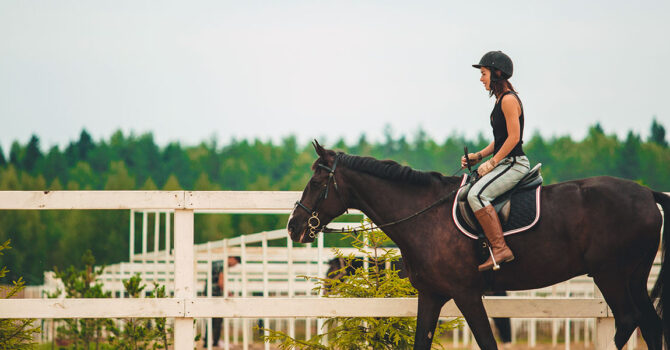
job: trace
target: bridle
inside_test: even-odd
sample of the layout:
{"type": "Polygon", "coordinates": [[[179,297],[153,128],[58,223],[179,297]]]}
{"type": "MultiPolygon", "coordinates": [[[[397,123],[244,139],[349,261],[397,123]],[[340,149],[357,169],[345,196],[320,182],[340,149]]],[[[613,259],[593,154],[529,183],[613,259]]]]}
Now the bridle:
{"type": "MultiPolygon", "coordinates": [[[[338,186],[334,177],[340,153],[334,157],[332,168],[320,163],[316,166],[323,168],[329,172],[329,176],[312,210],[299,201],[296,201],[296,207],[301,207],[311,215],[307,222],[310,231],[308,236],[314,240],[318,233],[318,228],[321,224],[318,215],[318,210],[319,206],[323,200],[327,199],[331,181],[332,181],[336,192],[346,211],[348,212],[347,205],[343,202],[342,197],[338,190],[338,186]]],[[[437,200],[428,206],[404,218],[380,225],[369,227],[361,227],[353,230],[335,229],[325,227],[321,230],[325,233],[354,233],[379,229],[401,223],[409,220],[443,203],[451,197],[451,196],[461,188],[466,186],[470,183],[467,182],[437,200]]],[[[470,178],[473,179],[472,175],[470,178]]]]}
{"type": "Polygon", "coordinates": [[[342,199],[337,182],[334,176],[339,158],[339,154],[334,157],[332,168],[318,162],[317,166],[324,169],[329,172],[328,179],[324,185],[322,190],[312,210],[311,209],[299,201],[296,201],[296,207],[301,207],[311,215],[307,222],[310,231],[309,236],[310,238],[314,239],[318,233],[317,229],[320,225],[320,220],[318,217],[318,209],[322,201],[328,198],[330,183],[332,182],[335,190],[346,211],[348,212],[348,210],[342,199]]]}

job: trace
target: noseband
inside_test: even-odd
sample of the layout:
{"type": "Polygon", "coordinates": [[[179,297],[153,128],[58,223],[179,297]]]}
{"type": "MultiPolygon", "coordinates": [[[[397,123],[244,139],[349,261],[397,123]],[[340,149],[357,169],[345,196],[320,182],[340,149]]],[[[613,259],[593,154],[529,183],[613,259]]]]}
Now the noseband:
{"type": "MultiPolygon", "coordinates": [[[[339,155],[336,155],[333,162],[332,168],[320,163],[316,166],[323,168],[329,172],[329,177],[320,194],[312,210],[311,209],[299,201],[295,203],[297,207],[301,207],[311,215],[307,222],[310,231],[309,236],[310,238],[314,239],[318,233],[317,229],[320,225],[320,220],[318,217],[318,208],[322,201],[328,198],[330,183],[332,182],[337,193],[341,200],[341,196],[338,191],[338,185],[334,177],[339,155]]],[[[345,211],[348,208],[342,203],[345,207],[345,211]]]]}

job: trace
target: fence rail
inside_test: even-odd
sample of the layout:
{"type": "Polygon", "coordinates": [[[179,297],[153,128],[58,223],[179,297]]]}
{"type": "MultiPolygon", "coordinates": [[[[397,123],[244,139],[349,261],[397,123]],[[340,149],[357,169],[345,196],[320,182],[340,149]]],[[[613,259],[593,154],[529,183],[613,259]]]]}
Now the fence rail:
{"type": "MultiPolygon", "coordinates": [[[[197,317],[318,317],[341,316],[416,316],[416,299],[373,299],[301,298],[196,298],[194,267],[196,263],[194,251],[194,211],[289,213],[301,192],[203,191],[0,191],[0,210],[97,210],[101,209],[136,210],[156,209],[174,211],[174,297],[162,299],[46,299],[0,300],[0,318],[161,317],[174,317],[174,345],[176,349],[193,348],[194,331],[193,319],[197,317]]],[[[613,348],[614,321],[610,312],[602,298],[497,298],[489,297],[484,300],[489,315],[497,317],[562,318],[597,318],[596,349],[613,348]]],[[[444,317],[460,315],[453,303],[449,303],[441,310],[444,317]]]]}
{"type": "MultiPolygon", "coordinates": [[[[146,298],[142,299],[22,299],[0,300],[0,318],[12,318],[17,317],[50,319],[55,318],[113,318],[136,317],[164,317],[177,318],[182,317],[205,318],[215,317],[238,318],[285,318],[344,317],[416,317],[417,305],[417,298],[235,298],[198,298],[190,299],[168,298],[163,299],[146,298]]],[[[486,297],[483,302],[491,317],[548,318],[599,318],[610,317],[611,313],[604,300],[591,298],[538,298],[486,297]]],[[[440,317],[458,317],[463,316],[451,300],[441,310],[440,317]]]]}
{"type": "Polygon", "coordinates": [[[0,191],[0,209],[19,210],[61,210],[80,209],[84,210],[119,209],[162,209],[185,210],[217,210],[244,211],[248,210],[258,212],[268,211],[273,212],[279,210],[288,212],[293,209],[293,205],[300,196],[302,192],[294,191],[0,191]]]}

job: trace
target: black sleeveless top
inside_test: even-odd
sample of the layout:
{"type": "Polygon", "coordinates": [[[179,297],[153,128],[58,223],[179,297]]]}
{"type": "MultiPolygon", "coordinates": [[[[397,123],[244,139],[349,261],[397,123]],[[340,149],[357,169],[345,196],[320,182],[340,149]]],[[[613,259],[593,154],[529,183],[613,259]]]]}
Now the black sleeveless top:
{"type": "Polygon", "coordinates": [[[508,134],[505,117],[502,111],[501,103],[504,96],[508,94],[513,94],[519,102],[521,109],[521,113],[519,117],[520,129],[520,137],[519,141],[506,157],[519,156],[525,155],[525,154],[522,148],[524,124],[524,117],[523,106],[517,95],[512,91],[508,91],[501,96],[496,103],[491,114],[491,125],[493,129],[494,139],[494,155],[497,154],[500,149],[507,138],[508,134]]]}

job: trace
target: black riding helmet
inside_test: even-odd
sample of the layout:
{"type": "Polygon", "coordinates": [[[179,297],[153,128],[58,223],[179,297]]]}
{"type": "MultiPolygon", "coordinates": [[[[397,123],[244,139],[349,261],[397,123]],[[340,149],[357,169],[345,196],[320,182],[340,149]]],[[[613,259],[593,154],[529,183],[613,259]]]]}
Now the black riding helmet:
{"type": "MultiPolygon", "coordinates": [[[[498,70],[502,72],[502,79],[508,79],[512,76],[513,72],[513,64],[511,58],[501,51],[490,51],[485,54],[480,60],[479,64],[475,64],[471,65],[475,68],[485,67],[490,69],[493,68],[498,70]]],[[[491,78],[492,82],[498,80],[496,76],[492,74],[491,78]]]]}

